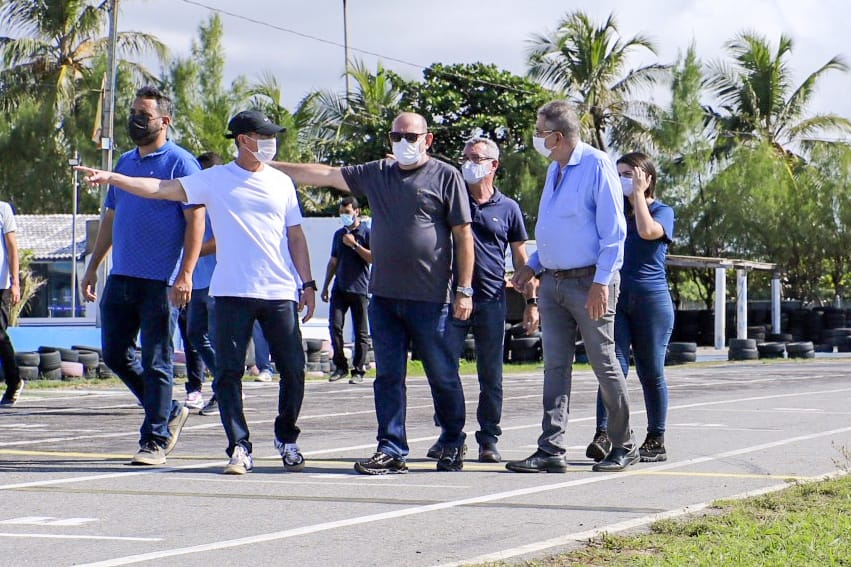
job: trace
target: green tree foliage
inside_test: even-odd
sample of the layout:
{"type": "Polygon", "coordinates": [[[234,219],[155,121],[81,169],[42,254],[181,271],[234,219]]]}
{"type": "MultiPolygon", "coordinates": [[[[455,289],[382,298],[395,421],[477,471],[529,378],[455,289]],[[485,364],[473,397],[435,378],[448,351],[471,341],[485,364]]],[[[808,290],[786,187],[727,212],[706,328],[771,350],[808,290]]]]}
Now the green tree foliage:
{"type": "Polygon", "coordinates": [[[623,147],[633,145],[633,138],[641,132],[640,118],[651,111],[652,105],[634,98],[640,90],[653,86],[667,75],[667,65],[654,64],[628,69],[629,56],[637,50],[646,50],[655,55],[656,48],[649,38],[640,34],[630,38],[622,38],[612,13],[601,26],[596,25],[585,12],[575,11],[565,15],[552,33],[532,35],[528,55],[529,77],[560,91],[578,106],[585,133],[583,137],[599,149],[607,150],[606,136],[610,128],[618,146],[623,147]]]}

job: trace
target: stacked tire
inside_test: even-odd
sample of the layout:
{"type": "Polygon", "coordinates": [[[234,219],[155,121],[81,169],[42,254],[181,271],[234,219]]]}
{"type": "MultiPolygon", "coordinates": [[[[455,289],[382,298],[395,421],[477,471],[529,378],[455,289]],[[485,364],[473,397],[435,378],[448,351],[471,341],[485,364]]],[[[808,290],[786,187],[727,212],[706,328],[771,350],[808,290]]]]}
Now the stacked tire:
{"type": "Polygon", "coordinates": [[[468,334],[465,338],[463,351],[462,352],[462,358],[468,362],[472,362],[476,360],[475,341],[473,334],[468,334]]]}
{"type": "Polygon", "coordinates": [[[39,375],[41,379],[50,380],[62,380],[62,350],[67,358],[72,358],[71,349],[60,349],[56,347],[45,347],[39,347],[39,375]]]}
{"type": "Polygon", "coordinates": [[[510,337],[508,342],[509,356],[510,363],[523,363],[538,362],[542,360],[542,344],[540,332],[536,332],[530,335],[526,334],[525,330],[521,324],[515,324],[508,332],[510,337]]]}
{"type": "MultiPolygon", "coordinates": [[[[303,343],[305,351],[306,366],[305,369],[308,372],[323,372],[323,358],[322,353],[323,341],[320,339],[305,339],[303,343]]],[[[325,358],[327,362],[327,356],[325,358]]]]}
{"type": "Polygon", "coordinates": [[[758,349],[760,359],[770,359],[785,358],[786,354],[786,345],[784,342],[772,341],[757,344],[757,351],[758,349]]]}
{"type": "Polygon", "coordinates": [[[684,364],[696,361],[697,343],[693,342],[672,342],[668,344],[665,359],[665,366],[684,364]]]}
{"type": "Polygon", "coordinates": [[[814,358],[815,354],[814,344],[810,341],[802,341],[800,342],[791,342],[786,344],[786,348],[789,358],[801,358],[805,359],[814,358]]]}
{"type": "Polygon", "coordinates": [[[80,351],[81,357],[81,361],[84,365],[86,376],[92,378],[107,379],[116,376],[111,370],[103,361],[103,353],[100,347],[81,345],[72,345],[72,349],[80,351]],[[91,365],[94,361],[92,354],[97,356],[97,363],[93,369],[91,365]]]}
{"type": "Polygon", "coordinates": [[[20,378],[26,381],[31,380],[36,380],[40,378],[39,370],[40,358],[40,354],[37,352],[15,352],[15,358],[19,371],[20,378]]]}
{"type": "Polygon", "coordinates": [[[728,360],[733,361],[740,361],[759,360],[759,352],[757,348],[757,343],[755,339],[737,339],[730,339],[728,347],[728,360]]]}

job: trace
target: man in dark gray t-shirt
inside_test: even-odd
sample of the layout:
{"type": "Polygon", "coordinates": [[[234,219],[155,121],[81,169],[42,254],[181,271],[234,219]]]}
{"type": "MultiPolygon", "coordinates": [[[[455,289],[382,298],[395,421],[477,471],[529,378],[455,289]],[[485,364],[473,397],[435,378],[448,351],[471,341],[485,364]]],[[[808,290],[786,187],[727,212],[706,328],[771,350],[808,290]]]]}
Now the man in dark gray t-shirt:
{"type": "Polygon", "coordinates": [[[371,237],[373,268],[370,283],[371,298],[369,314],[377,371],[373,388],[378,425],[378,449],[370,459],[355,463],[355,471],[364,474],[406,473],[408,449],[405,427],[405,382],[408,346],[411,342],[424,364],[442,433],[438,441],[443,448],[436,468],[441,471],[461,471],[466,446],[464,440],[465,405],[456,358],[447,339],[447,323],[450,313],[457,319],[467,320],[472,310],[473,245],[469,200],[464,182],[456,169],[426,154],[433,138],[422,115],[404,112],[396,117],[389,135],[394,158],[341,168],[315,164],[271,163],[301,184],[335,188],[368,198],[372,216],[371,237]],[[456,262],[457,288],[453,294],[451,289],[453,256],[456,262]]]}

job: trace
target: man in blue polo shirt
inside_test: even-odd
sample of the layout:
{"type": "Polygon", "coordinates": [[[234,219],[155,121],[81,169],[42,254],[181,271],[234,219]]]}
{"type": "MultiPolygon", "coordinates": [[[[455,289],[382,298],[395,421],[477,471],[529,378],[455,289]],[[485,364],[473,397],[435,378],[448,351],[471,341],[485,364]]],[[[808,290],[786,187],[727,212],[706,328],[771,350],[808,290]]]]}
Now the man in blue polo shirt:
{"type": "Polygon", "coordinates": [[[341,200],[339,214],[342,226],[333,236],[331,254],[327,267],[321,298],[325,302],[329,301],[328,288],[333,277],[334,283],[330,296],[330,331],[335,369],[328,380],[333,382],[348,376],[348,364],[344,351],[343,331],[346,312],[351,309],[356,338],[349,383],[354,384],[361,383],[364,377],[369,334],[367,323],[368,291],[370,273],[369,268],[372,258],[370,247],[370,228],[359,220],[359,204],[357,198],[348,195],[341,200]]]}
{"type": "MultiPolygon", "coordinates": [[[[130,463],[138,465],[162,465],[175,444],[190,412],[173,398],[172,339],[174,325],[170,316],[168,281],[179,260],[180,265],[170,293],[173,305],[182,306],[189,302],[192,286],[192,273],[198,257],[204,228],[204,209],[200,207],[185,207],[178,203],[143,199],[110,185],[104,204],[105,209],[90,262],[81,283],[84,296],[88,301],[96,301],[97,268],[112,247],[112,269],[106,282],[100,304],[104,361],[123,381],[143,405],[145,416],[140,432],[140,448],[130,463]],[[136,335],[141,341],[141,362],[136,357],[136,335]]],[[[172,115],[172,101],[153,86],[138,89],[130,110],[128,126],[130,137],[138,147],[121,155],[114,170],[127,175],[172,179],[201,171],[193,155],[166,138],[172,115]]]]}
{"type": "MultiPolygon", "coordinates": [[[[449,335],[457,361],[462,352],[466,335],[470,330],[474,336],[478,379],[480,388],[477,416],[479,428],[475,435],[479,446],[478,461],[483,462],[498,462],[502,459],[495,446],[501,431],[500,425],[503,396],[502,388],[504,333],[506,314],[505,283],[505,254],[510,244],[515,271],[526,265],[525,243],[527,235],[519,205],[496,189],[493,182],[499,163],[499,148],[492,140],[476,137],[466,142],[463,152],[462,175],[468,187],[475,255],[472,283],[473,290],[473,312],[468,320],[451,319],[449,335]]],[[[525,319],[537,318],[537,307],[534,301],[528,301],[525,319]]],[[[436,443],[429,451],[428,457],[437,458],[443,449],[436,443]]],[[[530,287],[531,298],[536,291],[530,287]]]]}

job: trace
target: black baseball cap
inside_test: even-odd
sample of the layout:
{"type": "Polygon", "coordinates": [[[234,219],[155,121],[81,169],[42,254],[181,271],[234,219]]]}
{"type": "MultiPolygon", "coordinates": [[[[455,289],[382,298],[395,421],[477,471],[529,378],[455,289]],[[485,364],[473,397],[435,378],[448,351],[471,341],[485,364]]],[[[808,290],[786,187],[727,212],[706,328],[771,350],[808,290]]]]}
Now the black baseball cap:
{"type": "Polygon", "coordinates": [[[225,134],[225,138],[236,138],[237,134],[256,133],[266,135],[277,134],[287,129],[275,124],[263,113],[255,110],[240,111],[229,121],[228,126],[229,132],[225,134]]]}

